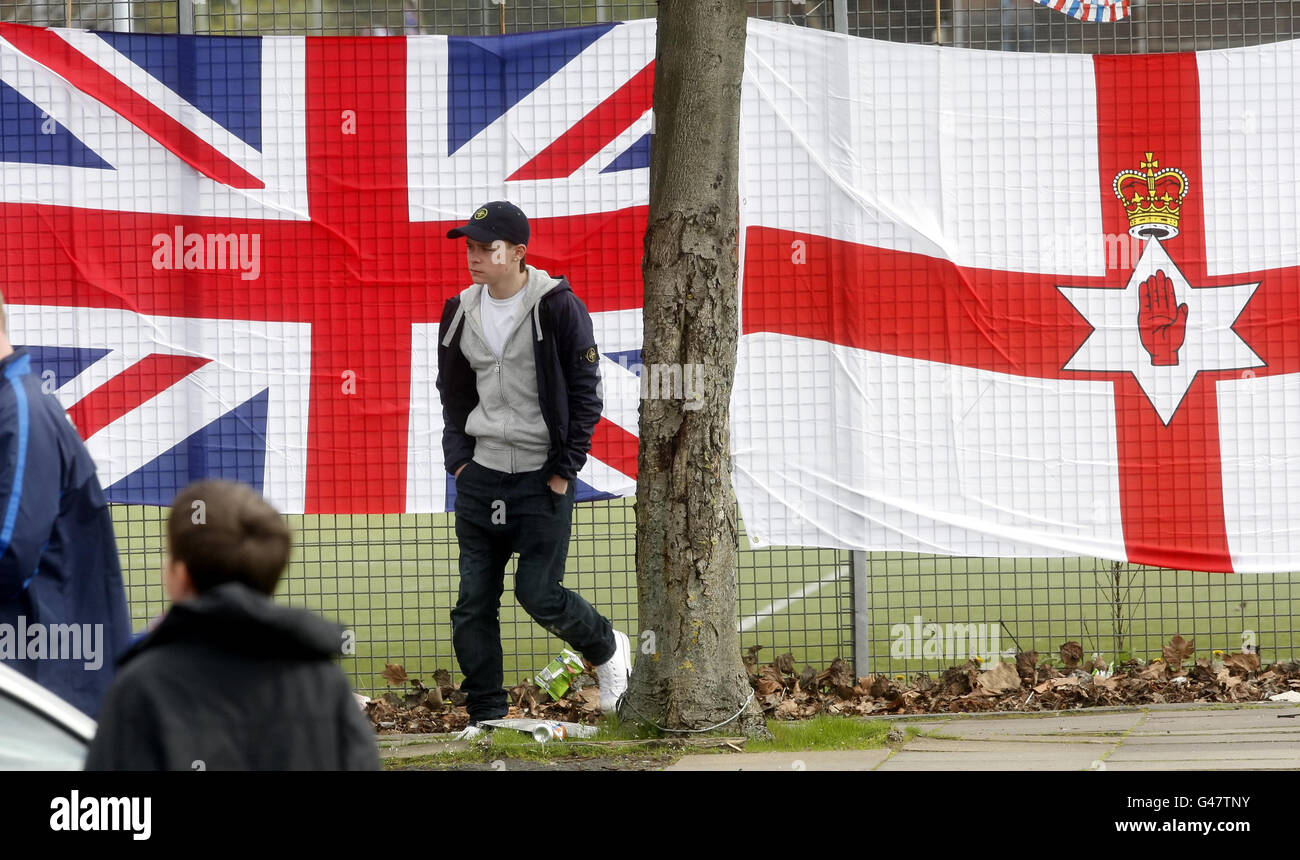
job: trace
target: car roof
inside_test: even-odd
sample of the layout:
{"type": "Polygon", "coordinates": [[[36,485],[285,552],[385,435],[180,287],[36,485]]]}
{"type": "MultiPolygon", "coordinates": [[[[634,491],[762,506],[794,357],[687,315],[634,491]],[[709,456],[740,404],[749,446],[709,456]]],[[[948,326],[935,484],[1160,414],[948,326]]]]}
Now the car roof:
{"type": "Polygon", "coordinates": [[[7,695],[50,719],[84,742],[89,743],[95,734],[96,722],[81,711],[50,691],[0,662],[0,694],[7,695]]]}

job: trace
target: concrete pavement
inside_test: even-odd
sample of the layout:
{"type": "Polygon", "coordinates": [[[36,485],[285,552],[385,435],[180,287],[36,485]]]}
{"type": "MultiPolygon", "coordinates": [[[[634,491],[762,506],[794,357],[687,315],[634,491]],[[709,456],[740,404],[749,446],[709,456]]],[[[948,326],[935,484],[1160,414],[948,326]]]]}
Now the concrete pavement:
{"type": "Polygon", "coordinates": [[[908,770],[931,771],[978,770],[1044,771],[1051,770],[1144,770],[1148,771],[1300,769],[1300,708],[1295,705],[1245,704],[1241,705],[1157,705],[1128,709],[1095,709],[1028,715],[929,715],[891,718],[902,727],[915,727],[921,734],[894,748],[854,751],[695,754],[686,756],[666,769],[672,771],[789,770],[908,770]]]}

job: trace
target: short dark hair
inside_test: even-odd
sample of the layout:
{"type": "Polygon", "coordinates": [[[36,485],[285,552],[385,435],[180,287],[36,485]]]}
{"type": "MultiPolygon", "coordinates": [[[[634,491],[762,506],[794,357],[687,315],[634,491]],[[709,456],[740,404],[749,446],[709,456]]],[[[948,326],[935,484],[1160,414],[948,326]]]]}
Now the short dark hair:
{"type": "Polygon", "coordinates": [[[292,544],[292,533],[281,515],[249,485],[222,480],[206,480],[190,484],[175,497],[167,522],[167,539],[172,557],[185,563],[195,589],[200,594],[227,582],[239,582],[268,596],[273,593],[288,563],[292,544]]]}

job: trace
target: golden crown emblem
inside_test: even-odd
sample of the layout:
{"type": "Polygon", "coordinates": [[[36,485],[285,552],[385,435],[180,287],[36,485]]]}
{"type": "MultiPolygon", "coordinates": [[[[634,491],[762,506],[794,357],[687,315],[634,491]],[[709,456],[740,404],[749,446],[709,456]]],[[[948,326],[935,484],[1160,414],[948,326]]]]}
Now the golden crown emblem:
{"type": "Polygon", "coordinates": [[[1143,172],[1128,170],[1121,171],[1114,179],[1114,192],[1124,206],[1130,225],[1129,234],[1140,239],[1169,239],[1178,236],[1182,202],[1187,193],[1188,183],[1186,175],[1176,168],[1162,168],[1152,152],[1146,152],[1139,166],[1143,172]]]}

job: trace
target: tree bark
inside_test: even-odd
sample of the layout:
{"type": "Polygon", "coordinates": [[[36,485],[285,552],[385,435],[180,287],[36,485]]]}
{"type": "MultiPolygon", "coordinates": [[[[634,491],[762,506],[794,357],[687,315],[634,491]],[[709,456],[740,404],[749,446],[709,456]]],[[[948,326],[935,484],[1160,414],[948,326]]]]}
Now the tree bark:
{"type": "Polygon", "coordinates": [[[760,707],[749,698],[751,690],[741,658],[736,623],[737,514],[730,477],[729,404],[736,360],[738,245],[738,137],[747,7],[745,0],[660,0],[658,14],[650,204],[643,267],[645,293],[637,496],[637,569],[641,637],[623,717],[672,729],[701,729],[727,721],[726,729],[761,734],[766,731],[760,707]]]}

